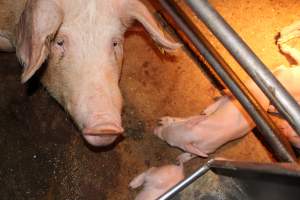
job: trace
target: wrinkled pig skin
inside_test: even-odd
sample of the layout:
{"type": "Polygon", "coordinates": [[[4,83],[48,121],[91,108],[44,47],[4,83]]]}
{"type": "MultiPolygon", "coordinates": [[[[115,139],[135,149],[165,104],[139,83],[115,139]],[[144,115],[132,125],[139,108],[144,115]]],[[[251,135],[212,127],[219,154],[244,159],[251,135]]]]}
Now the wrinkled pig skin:
{"type": "Polygon", "coordinates": [[[157,44],[169,52],[181,46],[167,39],[159,29],[153,17],[144,5],[137,0],[34,0],[22,1],[13,1],[15,5],[4,2],[0,3],[0,9],[6,9],[15,15],[13,24],[8,28],[0,23],[0,50],[11,51],[15,48],[18,57],[24,68],[21,79],[23,83],[32,77],[40,68],[45,61],[47,65],[41,74],[41,81],[51,94],[70,114],[82,133],[87,142],[95,146],[105,146],[111,144],[123,131],[121,120],[122,96],[118,85],[123,57],[123,35],[134,19],[139,21],[157,44]],[[16,7],[18,11],[14,11],[12,6],[16,7]]]}
{"type": "Polygon", "coordinates": [[[139,187],[143,185],[143,188],[136,197],[135,200],[155,200],[166,192],[178,183],[184,179],[183,165],[181,163],[180,166],[174,165],[167,165],[160,167],[153,167],[144,172],[136,177],[130,182],[129,186],[134,189],[139,187]]]}
{"type": "MultiPolygon", "coordinates": [[[[235,98],[229,92],[228,91],[227,94],[205,109],[202,115],[185,118],[164,117],[159,120],[160,125],[154,129],[154,134],[172,146],[176,146],[189,153],[203,157],[207,157],[209,153],[213,153],[222,145],[232,140],[242,137],[256,126],[250,117],[235,98]]],[[[282,53],[290,56],[297,64],[290,67],[280,66],[272,71],[275,76],[298,102],[300,102],[300,53],[297,49],[293,48],[286,44],[287,41],[299,36],[300,32],[300,23],[297,22],[283,29],[277,42],[278,46],[282,53]]],[[[279,117],[273,121],[281,131],[295,147],[300,148],[300,137],[294,131],[286,121],[279,117]]],[[[267,112],[277,112],[266,97],[254,83],[252,80],[245,83],[245,84],[267,112]]],[[[176,158],[183,163],[195,156],[185,153],[176,158]]]]}

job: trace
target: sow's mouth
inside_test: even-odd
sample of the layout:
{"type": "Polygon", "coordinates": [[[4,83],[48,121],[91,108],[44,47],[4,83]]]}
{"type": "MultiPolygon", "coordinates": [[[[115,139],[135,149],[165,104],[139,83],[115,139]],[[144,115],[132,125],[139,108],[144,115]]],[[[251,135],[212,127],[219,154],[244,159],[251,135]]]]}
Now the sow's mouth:
{"type": "Polygon", "coordinates": [[[107,123],[105,124],[101,124],[94,126],[90,128],[88,127],[83,129],[83,136],[88,143],[93,146],[100,147],[107,146],[113,143],[124,131],[125,130],[121,127],[114,124],[107,123]]]}

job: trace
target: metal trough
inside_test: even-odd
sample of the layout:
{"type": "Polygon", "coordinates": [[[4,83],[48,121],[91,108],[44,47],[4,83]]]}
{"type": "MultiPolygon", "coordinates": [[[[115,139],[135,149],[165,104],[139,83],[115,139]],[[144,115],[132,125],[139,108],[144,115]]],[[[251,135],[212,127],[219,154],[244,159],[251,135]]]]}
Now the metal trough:
{"type": "Polygon", "coordinates": [[[266,164],[258,163],[242,162],[220,159],[212,159],[200,168],[188,178],[177,185],[175,187],[159,198],[159,200],[180,199],[180,191],[184,192],[184,189],[210,171],[214,173],[219,178],[220,182],[219,186],[211,190],[209,194],[199,195],[198,200],[215,200],[224,199],[237,200],[241,199],[246,200],[264,200],[268,199],[277,200],[293,200],[300,196],[300,192],[299,188],[300,184],[300,166],[296,164],[286,163],[266,164]]]}

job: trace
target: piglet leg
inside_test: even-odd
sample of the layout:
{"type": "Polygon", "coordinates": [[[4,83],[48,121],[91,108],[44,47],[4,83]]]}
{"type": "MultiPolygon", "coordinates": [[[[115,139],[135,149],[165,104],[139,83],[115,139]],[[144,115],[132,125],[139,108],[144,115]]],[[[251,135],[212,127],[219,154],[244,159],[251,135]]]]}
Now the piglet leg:
{"type": "Polygon", "coordinates": [[[189,153],[184,153],[180,154],[179,156],[177,156],[176,160],[180,163],[184,163],[188,162],[188,161],[193,159],[193,158],[197,157],[197,155],[189,153]]]}
{"type": "Polygon", "coordinates": [[[288,42],[288,41],[297,37],[300,37],[300,21],[297,21],[288,26],[283,28],[280,32],[280,37],[277,41],[277,44],[282,44],[288,42]]]}
{"type": "Polygon", "coordinates": [[[300,51],[295,48],[291,47],[285,43],[289,42],[288,41],[298,37],[300,37],[300,21],[297,21],[292,24],[284,28],[280,31],[279,37],[276,42],[278,46],[282,53],[289,56],[295,60],[297,65],[300,65],[300,51]]]}
{"type": "Polygon", "coordinates": [[[146,173],[147,172],[144,172],[142,173],[137,176],[130,182],[129,186],[134,189],[139,187],[143,185],[145,181],[146,173]]]}
{"type": "Polygon", "coordinates": [[[136,200],[155,200],[179,182],[184,179],[184,176],[183,165],[181,162],[180,165],[167,165],[159,167],[153,167],[149,169],[132,180],[129,185],[132,188],[136,188],[143,185],[143,189],[139,192],[135,199],[136,200]]]}
{"type": "Polygon", "coordinates": [[[296,62],[296,65],[300,65],[300,53],[298,49],[288,46],[290,45],[284,44],[280,44],[279,47],[282,53],[289,56],[290,57],[296,62]]]}

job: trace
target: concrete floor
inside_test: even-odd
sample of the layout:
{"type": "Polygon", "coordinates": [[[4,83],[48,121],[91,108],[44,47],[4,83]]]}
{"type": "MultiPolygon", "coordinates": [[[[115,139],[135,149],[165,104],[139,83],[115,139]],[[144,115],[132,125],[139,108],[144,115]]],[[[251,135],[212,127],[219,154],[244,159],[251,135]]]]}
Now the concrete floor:
{"type": "MultiPolygon", "coordinates": [[[[183,49],[171,55],[162,55],[149,38],[143,31],[133,32],[127,32],[125,44],[125,60],[120,84],[124,99],[123,125],[126,129],[124,139],[120,141],[118,145],[109,149],[94,149],[86,146],[67,114],[61,108],[35,80],[25,86],[20,84],[19,79],[21,69],[14,54],[0,53],[0,161],[0,189],[1,199],[34,199],[49,200],[56,199],[73,200],[82,199],[86,200],[101,199],[125,200],[134,198],[136,192],[129,189],[128,184],[133,177],[151,166],[158,166],[174,162],[180,151],[169,146],[152,135],[152,131],[158,118],[165,115],[185,117],[199,113],[220,94],[211,81],[183,49]]],[[[300,2],[296,0],[266,0],[258,3],[257,1],[211,0],[212,3],[270,68],[287,63],[284,57],[278,52],[274,42],[274,37],[281,28],[300,18],[300,2]]],[[[221,148],[210,157],[219,156],[233,159],[263,162],[272,162],[271,156],[254,134],[250,133],[246,137],[230,143],[221,148]]],[[[182,195],[182,199],[198,199],[201,192],[205,192],[204,186],[209,187],[215,182],[213,176],[208,174],[195,185],[196,192],[191,190],[182,195]]],[[[243,79],[246,77],[211,35],[209,37],[216,47],[243,79]]],[[[206,160],[199,158],[185,164],[186,176],[206,160]]]]}

